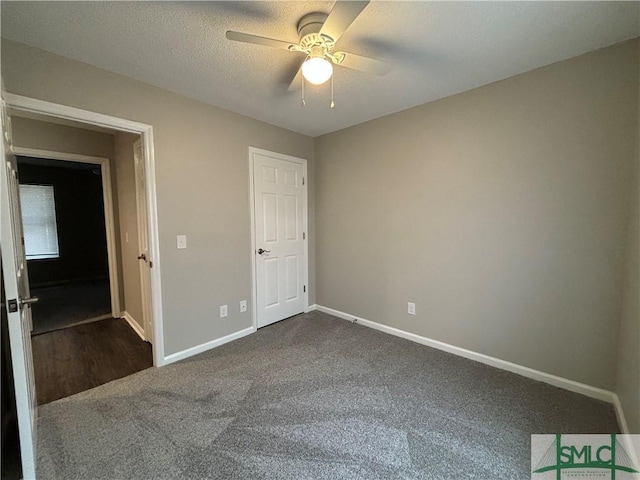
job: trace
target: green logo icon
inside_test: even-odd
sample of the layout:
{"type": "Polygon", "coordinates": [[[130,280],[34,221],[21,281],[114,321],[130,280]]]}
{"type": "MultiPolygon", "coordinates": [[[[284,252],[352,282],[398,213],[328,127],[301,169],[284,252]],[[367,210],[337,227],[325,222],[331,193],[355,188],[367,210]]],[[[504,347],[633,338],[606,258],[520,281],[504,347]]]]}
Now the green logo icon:
{"type": "MultiPolygon", "coordinates": [[[[531,437],[545,437],[550,443],[537,463],[533,467],[533,441],[532,445],[532,479],[538,478],[535,474],[540,474],[555,471],[557,480],[561,480],[564,470],[567,474],[566,478],[593,478],[594,472],[609,473],[608,478],[615,480],[617,472],[624,472],[630,474],[639,473],[635,464],[618,437],[625,437],[621,435],[614,434],[606,435],[565,435],[564,442],[561,433],[554,436],[548,435],[535,435],[531,437]]],[[[630,478],[625,474],[623,478],[630,478]]]]}

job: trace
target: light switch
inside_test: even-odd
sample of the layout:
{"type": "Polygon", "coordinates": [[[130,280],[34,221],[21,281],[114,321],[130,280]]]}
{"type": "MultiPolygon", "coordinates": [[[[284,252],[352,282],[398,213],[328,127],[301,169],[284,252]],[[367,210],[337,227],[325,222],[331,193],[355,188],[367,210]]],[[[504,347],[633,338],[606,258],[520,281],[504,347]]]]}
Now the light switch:
{"type": "Polygon", "coordinates": [[[186,249],[187,247],[187,239],[186,235],[178,235],[177,238],[177,248],[180,249],[186,249]]]}

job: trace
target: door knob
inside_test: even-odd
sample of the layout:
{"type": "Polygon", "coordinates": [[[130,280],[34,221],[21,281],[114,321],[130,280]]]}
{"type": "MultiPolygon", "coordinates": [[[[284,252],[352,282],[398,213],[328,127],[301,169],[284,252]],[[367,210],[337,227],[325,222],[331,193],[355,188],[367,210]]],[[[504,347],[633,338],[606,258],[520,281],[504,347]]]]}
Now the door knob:
{"type": "Polygon", "coordinates": [[[266,249],[259,248],[257,251],[257,253],[261,255],[265,253],[270,253],[270,251],[268,250],[264,250],[266,249]]]}
{"type": "Polygon", "coordinates": [[[30,305],[38,302],[39,301],[39,297],[34,297],[36,296],[28,298],[20,299],[20,302],[19,302],[21,306],[28,305],[30,305]]]}
{"type": "Polygon", "coordinates": [[[146,256],[144,253],[140,255],[137,257],[137,259],[146,261],[146,256]]]}

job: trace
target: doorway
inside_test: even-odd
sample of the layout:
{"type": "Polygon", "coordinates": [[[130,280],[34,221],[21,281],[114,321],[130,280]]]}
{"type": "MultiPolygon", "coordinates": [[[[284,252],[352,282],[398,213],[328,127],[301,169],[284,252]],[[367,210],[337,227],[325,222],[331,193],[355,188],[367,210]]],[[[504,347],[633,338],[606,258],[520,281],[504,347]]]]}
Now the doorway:
{"type": "Polygon", "coordinates": [[[139,260],[140,235],[146,220],[146,211],[138,208],[136,182],[128,179],[134,177],[134,158],[142,159],[139,135],[103,129],[99,131],[87,130],[82,124],[56,123],[56,119],[30,115],[27,119],[18,113],[12,116],[13,152],[17,154],[20,205],[30,293],[40,301],[31,305],[33,325],[32,341],[37,399],[39,405],[75,394],[152,366],[151,338],[149,321],[145,324],[139,305],[143,303],[140,272],[145,270],[147,264],[139,260]],[[86,156],[87,153],[102,154],[106,157],[86,156]],[[52,150],[32,149],[32,144],[52,150]],[[62,149],[73,149],[74,153],[64,153],[62,149]]]}
{"type": "Polygon", "coordinates": [[[7,297],[5,305],[8,313],[8,328],[14,377],[16,405],[19,429],[21,459],[23,475],[30,478],[35,470],[37,423],[37,406],[35,399],[34,375],[30,336],[31,331],[30,306],[34,301],[30,296],[20,266],[27,264],[21,246],[21,237],[13,235],[22,231],[19,210],[12,209],[12,199],[18,196],[9,193],[7,186],[17,186],[15,175],[15,159],[11,146],[10,113],[20,112],[24,114],[44,115],[56,119],[59,123],[70,122],[85,125],[89,128],[108,128],[141,136],[144,160],[148,211],[146,228],[149,236],[149,254],[147,258],[149,264],[151,317],[154,343],[153,348],[153,365],[160,366],[165,364],[162,323],[160,267],[155,185],[155,177],[152,126],[140,123],[8,93],[3,90],[2,109],[3,141],[2,153],[8,167],[2,169],[1,205],[3,214],[2,247],[5,286],[7,297]]]}
{"type": "Polygon", "coordinates": [[[110,257],[115,256],[112,207],[108,193],[111,188],[108,161],[95,160],[91,157],[60,160],[49,158],[63,154],[15,148],[23,154],[17,156],[23,228],[31,294],[40,300],[32,306],[33,336],[84,323],[119,316],[118,273],[110,257]]]}
{"type": "MultiPolygon", "coordinates": [[[[135,265],[146,265],[147,273],[146,288],[147,292],[146,305],[146,314],[140,322],[140,328],[134,328],[138,334],[146,340],[153,342],[153,366],[161,366],[165,364],[162,322],[161,281],[161,266],[160,262],[155,175],[155,159],[153,145],[153,128],[149,125],[120,118],[88,111],[14,94],[4,93],[4,97],[10,117],[15,115],[28,118],[45,118],[54,123],[73,126],[97,132],[109,132],[131,141],[132,148],[127,148],[133,160],[134,152],[138,159],[140,168],[131,171],[131,178],[138,174],[143,175],[143,180],[137,184],[142,185],[143,191],[136,192],[133,202],[135,206],[141,197],[145,199],[146,217],[144,224],[146,235],[145,257],[143,262],[139,262],[135,265]],[[139,139],[138,146],[133,145],[139,139]]],[[[130,323],[131,317],[123,306],[115,304],[111,306],[114,312],[118,312],[130,323]]],[[[136,236],[125,230],[118,232],[124,242],[130,245],[136,236]]],[[[112,286],[112,305],[117,297],[112,286]]],[[[25,153],[21,149],[13,147],[17,154],[25,153]]],[[[116,290],[122,295],[122,284],[116,290]]],[[[78,160],[71,155],[70,160],[78,160]]],[[[107,168],[107,176],[111,175],[107,168]]],[[[116,141],[115,149],[119,148],[116,141]]]]}

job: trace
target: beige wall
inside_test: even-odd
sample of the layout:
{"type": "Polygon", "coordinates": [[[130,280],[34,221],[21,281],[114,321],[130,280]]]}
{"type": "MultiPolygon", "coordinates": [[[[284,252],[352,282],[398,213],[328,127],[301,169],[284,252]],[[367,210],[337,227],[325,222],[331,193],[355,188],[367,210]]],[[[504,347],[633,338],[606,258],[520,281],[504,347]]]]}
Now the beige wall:
{"type": "MultiPolygon", "coordinates": [[[[626,418],[630,433],[640,434],[640,120],[636,122],[636,160],[633,181],[636,189],[633,204],[628,237],[628,245],[626,279],[624,295],[623,312],[619,340],[619,355],[615,391],[619,396],[626,418]]],[[[638,71],[636,80],[640,85],[640,73],[638,71]]],[[[640,103],[637,110],[640,112],[640,103]]]]}
{"type": "MultiPolygon", "coordinates": [[[[238,301],[251,298],[251,279],[248,146],[252,146],[308,159],[313,173],[313,139],[120,76],[71,60],[2,39],[2,75],[7,91],[53,102],[133,120],[153,125],[162,281],[165,351],[168,355],[238,331],[251,325],[251,312],[239,314],[238,301]],[[176,250],[176,237],[179,233],[188,235],[188,249],[176,250]],[[229,316],[223,319],[218,318],[219,304],[229,304],[229,316]]],[[[310,264],[310,279],[314,278],[314,266],[310,264]]],[[[314,209],[312,196],[309,211],[314,209]]],[[[314,231],[311,223],[310,239],[314,231]]]]}
{"type": "Polygon", "coordinates": [[[316,144],[316,291],[318,304],[532,368],[607,389],[614,388],[622,299],[626,236],[632,193],[632,176],[638,124],[638,41],[605,49],[318,138],[316,144]],[[416,302],[417,315],[407,315],[407,302],[416,302]]]}
{"type": "Polygon", "coordinates": [[[144,320],[142,310],[142,300],[139,261],[137,257],[139,253],[138,244],[137,210],[136,199],[135,168],[133,150],[133,144],[140,136],[118,132],[114,135],[114,158],[116,166],[117,176],[116,182],[119,197],[118,208],[120,223],[120,234],[119,238],[121,253],[121,266],[123,274],[123,289],[122,310],[127,312],[144,331],[144,320]]]}
{"type": "Polygon", "coordinates": [[[34,119],[21,117],[13,115],[11,120],[12,130],[12,139],[15,146],[83,155],[94,156],[113,159],[113,135],[69,126],[56,124],[34,119]]]}

